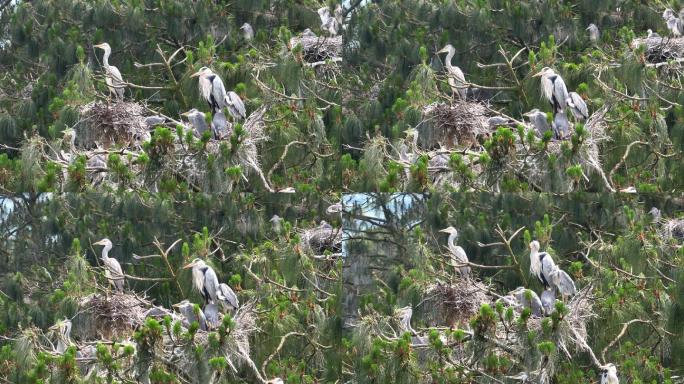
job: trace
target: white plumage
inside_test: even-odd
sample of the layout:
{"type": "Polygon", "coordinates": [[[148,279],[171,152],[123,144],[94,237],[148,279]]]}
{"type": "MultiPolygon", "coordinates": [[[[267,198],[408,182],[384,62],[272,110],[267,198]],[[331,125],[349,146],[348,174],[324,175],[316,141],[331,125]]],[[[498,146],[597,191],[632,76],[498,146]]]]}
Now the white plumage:
{"type": "Polygon", "coordinates": [[[564,81],[560,75],[556,74],[554,70],[548,67],[545,67],[532,77],[541,77],[541,86],[542,96],[550,102],[552,106],[554,114],[560,111],[566,110],[566,101],[569,97],[566,85],[564,81]]]}
{"type": "Polygon", "coordinates": [[[124,284],[124,275],[121,267],[118,261],[114,258],[108,256],[108,252],[112,249],[113,245],[111,241],[107,238],[105,238],[93,244],[96,245],[103,245],[104,247],[102,251],[101,258],[104,264],[105,270],[105,276],[109,282],[113,285],[118,292],[123,292],[124,284]]]}
{"type": "Polygon", "coordinates": [[[105,77],[106,83],[110,92],[114,94],[118,101],[123,100],[124,94],[124,89],[125,85],[120,72],[117,67],[109,64],[108,60],[110,56],[111,52],[111,48],[109,44],[105,42],[94,46],[94,47],[104,49],[103,61],[103,65],[105,69],[105,77]]]}
{"type": "Polygon", "coordinates": [[[603,367],[603,371],[601,377],[601,384],[619,384],[619,380],[617,374],[617,370],[614,364],[610,363],[603,367]]]}
{"type": "Polygon", "coordinates": [[[551,285],[551,273],[557,268],[551,256],[545,252],[539,252],[540,246],[538,241],[534,240],[529,245],[531,251],[530,256],[530,274],[538,278],[545,288],[549,288],[551,285]]]}
{"type": "Polygon", "coordinates": [[[214,270],[202,260],[197,258],[190,263],[183,267],[185,269],[192,268],[193,285],[195,289],[199,291],[207,304],[214,302],[215,303],[217,299],[217,290],[219,285],[217,276],[214,270]]]}
{"type": "Polygon", "coordinates": [[[463,100],[465,100],[467,88],[464,74],[462,70],[457,66],[452,65],[451,61],[455,53],[455,48],[451,44],[448,44],[436,53],[447,53],[445,60],[445,66],[447,70],[448,83],[452,90],[452,92],[463,100]]]}
{"type": "Polygon", "coordinates": [[[466,252],[463,248],[455,244],[455,241],[458,236],[458,231],[453,227],[451,226],[444,229],[440,230],[440,232],[449,233],[448,244],[448,248],[451,254],[451,260],[452,264],[459,272],[463,276],[468,276],[471,270],[469,266],[467,265],[469,262],[466,252]]]}

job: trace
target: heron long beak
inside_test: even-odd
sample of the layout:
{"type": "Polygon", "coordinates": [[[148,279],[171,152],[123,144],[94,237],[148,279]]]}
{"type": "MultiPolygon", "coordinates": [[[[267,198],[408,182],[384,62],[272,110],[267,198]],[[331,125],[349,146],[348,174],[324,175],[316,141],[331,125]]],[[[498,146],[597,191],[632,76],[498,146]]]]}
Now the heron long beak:
{"type": "Polygon", "coordinates": [[[93,243],[93,245],[103,245],[103,243],[101,239],[100,241],[93,243]]]}
{"type": "Polygon", "coordinates": [[[438,54],[445,53],[449,51],[445,48],[442,49],[436,52],[438,54]]]}
{"type": "Polygon", "coordinates": [[[448,233],[449,233],[451,232],[447,229],[441,229],[443,230],[439,230],[439,232],[448,233]]]}
{"type": "Polygon", "coordinates": [[[541,71],[533,75],[531,76],[533,77],[539,77],[543,75],[544,73],[544,71],[541,71]]]}
{"type": "Polygon", "coordinates": [[[191,78],[199,76],[202,72],[203,71],[199,71],[195,73],[190,76],[191,78]]]}
{"type": "Polygon", "coordinates": [[[187,269],[192,267],[194,266],[194,262],[192,262],[188,264],[183,267],[183,269],[187,269]]]}
{"type": "Polygon", "coordinates": [[[180,115],[185,117],[189,116],[189,112],[187,111],[180,114],[180,115]]]}
{"type": "Polygon", "coordinates": [[[98,48],[103,48],[103,44],[96,44],[98,45],[94,45],[93,47],[98,48]]]}

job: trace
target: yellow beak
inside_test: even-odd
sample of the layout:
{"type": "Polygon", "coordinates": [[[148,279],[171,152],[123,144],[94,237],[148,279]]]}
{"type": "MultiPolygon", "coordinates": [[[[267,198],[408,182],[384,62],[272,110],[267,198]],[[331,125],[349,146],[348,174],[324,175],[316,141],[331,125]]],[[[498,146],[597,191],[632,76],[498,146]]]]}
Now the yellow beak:
{"type": "Polygon", "coordinates": [[[532,76],[533,77],[539,77],[543,75],[544,73],[544,71],[541,71],[537,73],[532,76]]]}
{"type": "Polygon", "coordinates": [[[200,75],[201,75],[202,71],[199,71],[195,73],[190,76],[191,78],[196,77],[200,75]]]}
{"type": "Polygon", "coordinates": [[[94,243],[92,244],[94,245],[103,245],[102,240],[99,241],[94,243]]]}
{"type": "Polygon", "coordinates": [[[192,262],[188,264],[183,267],[183,269],[187,269],[194,266],[194,263],[192,262]]]}

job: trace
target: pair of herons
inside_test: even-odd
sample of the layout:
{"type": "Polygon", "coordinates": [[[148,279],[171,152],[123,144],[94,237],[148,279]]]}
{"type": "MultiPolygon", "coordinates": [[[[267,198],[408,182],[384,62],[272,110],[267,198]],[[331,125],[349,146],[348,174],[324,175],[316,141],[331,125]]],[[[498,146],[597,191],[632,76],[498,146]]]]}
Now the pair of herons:
{"type": "MultiPolygon", "coordinates": [[[[541,95],[551,103],[553,114],[553,120],[550,126],[545,113],[536,108],[525,114],[540,136],[543,137],[545,132],[552,129],[555,138],[559,140],[566,139],[569,133],[569,122],[565,111],[569,110],[576,120],[586,120],[588,116],[588,108],[582,97],[577,92],[569,92],[562,77],[549,67],[544,67],[541,71],[533,75],[533,77],[541,77],[541,95]]],[[[450,43],[443,48],[436,54],[446,53],[445,64],[447,75],[447,81],[453,92],[459,99],[465,100],[468,86],[463,71],[451,63],[456,51],[450,43]]],[[[495,120],[499,117],[493,119],[500,125],[506,125],[508,119],[495,120]]]]}
{"type": "MultiPolygon", "coordinates": [[[[199,291],[205,302],[204,309],[196,312],[193,304],[186,300],[174,305],[185,317],[190,325],[196,320],[202,330],[218,327],[220,312],[233,312],[239,308],[239,301],[234,291],[226,283],[220,283],[214,270],[201,259],[197,258],[182,268],[187,269],[192,267],[192,275],[193,287],[199,291]]],[[[114,287],[117,292],[123,292],[125,276],[118,260],[109,256],[109,252],[113,246],[111,241],[106,238],[93,244],[103,246],[101,257],[104,265],[105,277],[114,287]]]]}
{"type": "MultiPolygon", "coordinates": [[[[221,78],[208,67],[203,67],[190,77],[198,77],[200,95],[207,102],[212,113],[212,121],[209,126],[205,119],[205,114],[194,108],[182,115],[187,117],[194,129],[197,135],[201,137],[204,132],[210,128],[215,139],[224,139],[229,137],[232,130],[232,125],[226,117],[224,112],[225,108],[234,120],[244,120],[246,116],[245,106],[239,95],[233,91],[227,91],[221,78]]],[[[110,46],[107,42],[93,46],[104,50],[103,61],[103,66],[105,70],[105,80],[109,90],[117,100],[122,101],[126,84],[123,79],[121,73],[117,67],[109,64],[109,58],[112,51],[110,46]]]]}

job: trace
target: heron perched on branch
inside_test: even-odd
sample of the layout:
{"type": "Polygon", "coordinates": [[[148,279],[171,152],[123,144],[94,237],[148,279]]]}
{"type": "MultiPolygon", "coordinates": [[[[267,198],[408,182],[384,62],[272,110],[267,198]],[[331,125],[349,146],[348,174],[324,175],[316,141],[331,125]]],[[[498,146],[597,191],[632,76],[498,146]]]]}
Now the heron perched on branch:
{"type": "Polygon", "coordinates": [[[250,41],[253,39],[255,34],[253,28],[250,24],[245,22],[239,29],[242,31],[243,37],[246,41],[250,41]]]}
{"type": "Polygon", "coordinates": [[[204,313],[201,308],[197,308],[197,312],[195,312],[194,304],[186,300],[184,300],[179,303],[171,305],[176,308],[178,308],[179,312],[184,316],[186,322],[186,326],[190,326],[192,323],[197,322],[201,330],[206,331],[207,329],[207,320],[204,313]]]}
{"type": "Polygon", "coordinates": [[[94,46],[95,48],[99,48],[104,50],[103,61],[103,65],[105,69],[105,77],[106,83],[110,92],[114,94],[118,101],[122,101],[124,96],[124,82],[121,74],[118,68],[112,65],[110,65],[108,60],[111,54],[111,48],[109,44],[105,42],[94,46]]]}
{"type": "Polygon", "coordinates": [[[458,236],[458,232],[452,225],[446,228],[439,231],[440,232],[449,233],[448,244],[448,248],[451,254],[451,260],[454,267],[458,269],[459,273],[463,276],[468,276],[471,270],[469,266],[467,265],[469,262],[467,255],[462,247],[455,244],[455,240],[456,240],[458,236]],[[465,264],[460,266],[459,264],[465,264]]]}
{"type": "Polygon", "coordinates": [[[447,70],[448,83],[452,90],[452,92],[463,100],[465,101],[467,89],[465,77],[463,71],[457,66],[452,65],[451,61],[455,53],[455,48],[450,44],[448,44],[436,53],[438,54],[447,53],[445,60],[445,66],[447,70]]]}
{"type": "Polygon", "coordinates": [[[551,256],[545,252],[539,252],[540,246],[538,241],[534,240],[529,245],[531,251],[530,256],[530,274],[538,278],[545,288],[551,287],[551,275],[557,268],[551,256]]]}
{"type": "Polygon", "coordinates": [[[565,110],[569,95],[564,81],[560,75],[556,74],[554,70],[548,67],[544,67],[541,71],[533,75],[533,77],[541,77],[541,86],[542,96],[550,102],[554,114],[565,110]]]}
{"type": "Polygon", "coordinates": [[[199,89],[202,96],[207,102],[213,113],[222,111],[222,109],[227,107],[230,114],[236,119],[244,119],[246,111],[244,104],[239,96],[233,91],[226,92],[224,84],[220,77],[213,72],[209,67],[202,67],[199,71],[191,75],[191,77],[199,77],[199,89]]]}
{"type": "Polygon", "coordinates": [[[619,384],[619,380],[617,374],[617,370],[615,364],[610,363],[600,368],[602,368],[601,380],[600,384],[619,384]]]}
{"type": "Polygon", "coordinates": [[[113,248],[113,244],[107,237],[93,244],[96,245],[103,245],[101,257],[105,267],[105,276],[118,292],[123,292],[124,284],[124,275],[120,263],[114,258],[108,256],[109,251],[113,248]]]}
{"type": "Polygon", "coordinates": [[[204,299],[206,304],[212,303],[216,303],[218,297],[217,292],[219,285],[218,279],[215,271],[200,258],[195,258],[192,262],[182,267],[185,269],[192,268],[193,287],[198,290],[204,299]]]}

